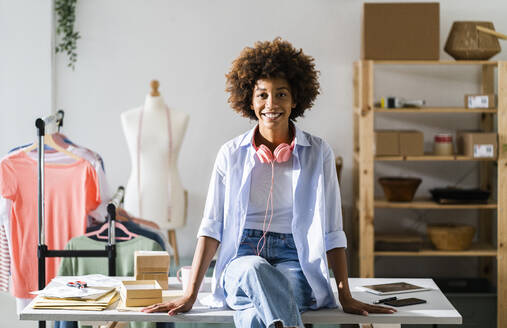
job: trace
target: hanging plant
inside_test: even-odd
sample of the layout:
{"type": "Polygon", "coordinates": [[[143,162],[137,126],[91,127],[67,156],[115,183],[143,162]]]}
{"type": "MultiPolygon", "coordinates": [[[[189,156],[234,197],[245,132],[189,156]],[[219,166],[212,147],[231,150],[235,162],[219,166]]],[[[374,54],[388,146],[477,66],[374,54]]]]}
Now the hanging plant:
{"type": "Polygon", "coordinates": [[[58,40],[56,48],[56,53],[66,53],[69,61],[67,66],[72,68],[74,70],[77,59],[76,46],[77,41],[80,37],[79,32],[74,31],[76,0],[55,0],[55,10],[57,18],[56,33],[58,40]]]}

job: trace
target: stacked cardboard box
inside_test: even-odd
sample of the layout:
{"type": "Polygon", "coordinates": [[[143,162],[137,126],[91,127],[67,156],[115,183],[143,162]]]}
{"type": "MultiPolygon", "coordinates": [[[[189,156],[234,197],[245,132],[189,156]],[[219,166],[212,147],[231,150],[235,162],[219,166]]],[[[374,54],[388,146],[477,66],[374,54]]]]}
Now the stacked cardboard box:
{"type": "Polygon", "coordinates": [[[136,251],[134,254],[134,260],[135,280],[156,280],[164,290],[168,290],[168,277],[170,261],[170,258],[168,253],[164,251],[136,251]]]}
{"type": "Polygon", "coordinates": [[[375,133],[375,154],[378,156],[394,156],[398,155],[409,156],[420,156],[424,155],[424,137],[422,132],[409,130],[400,131],[396,130],[377,130],[375,133]]]}

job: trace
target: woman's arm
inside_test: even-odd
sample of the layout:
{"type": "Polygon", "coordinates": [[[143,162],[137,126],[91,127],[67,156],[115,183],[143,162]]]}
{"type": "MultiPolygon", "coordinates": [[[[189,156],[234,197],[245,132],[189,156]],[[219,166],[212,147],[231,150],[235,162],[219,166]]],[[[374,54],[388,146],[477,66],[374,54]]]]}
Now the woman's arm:
{"type": "Polygon", "coordinates": [[[368,315],[368,313],[393,313],[397,311],[395,309],[363,303],[354,299],[350,292],[348,281],[348,272],[345,248],[335,248],[328,251],[327,254],[328,263],[334,274],[338,290],[340,304],[342,305],[344,312],[364,315],[368,315]]]}
{"type": "Polygon", "coordinates": [[[164,303],[158,303],[142,309],[143,312],[151,313],[152,312],[163,312],[167,311],[169,315],[174,315],[180,312],[186,312],[191,309],[197,298],[198,291],[205,274],[214,256],[219,245],[219,242],[211,237],[201,236],[198,241],[192,264],[192,274],[185,292],[184,296],[176,300],[164,303]]]}

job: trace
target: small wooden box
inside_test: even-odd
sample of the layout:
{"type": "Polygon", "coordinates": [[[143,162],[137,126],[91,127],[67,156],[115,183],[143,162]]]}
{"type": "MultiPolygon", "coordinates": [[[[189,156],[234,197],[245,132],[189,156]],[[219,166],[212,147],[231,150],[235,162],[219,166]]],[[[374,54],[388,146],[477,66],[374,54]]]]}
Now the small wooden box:
{"type": "Polygon", "coordinates": [[[133,280],[131,281],[122,281],[122,285],[120,289],[120,293],[124,301],[126,306],[148,306],[153,304],[162,302],[162,288],[159,283],[155,280],[133,280]]]}
{"type": "Polygon", "coordinates": [[[168,290],[168,274],[166,273],[155,273],[145,272],[143,273],[136,273],[135,275],[135,279],[138,280],[156,280],[164,290],[168,290]]]}
{"type": "Polygon", "coordinates": [[[170,259],[169,254],[165,251],[136,251],[134,254],[134,271],[136,274],[141,273],[169,273],[170,259]]]}

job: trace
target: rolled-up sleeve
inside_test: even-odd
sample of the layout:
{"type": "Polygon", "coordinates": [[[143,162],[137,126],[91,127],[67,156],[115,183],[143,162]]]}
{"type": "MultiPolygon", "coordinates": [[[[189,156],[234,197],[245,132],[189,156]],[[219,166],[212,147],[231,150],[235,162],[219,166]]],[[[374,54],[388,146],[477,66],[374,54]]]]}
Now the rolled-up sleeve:
{"type": "Polygon", "coordinates": [[[210,181],[203,216],[199,230],[197,234],[197,237],[205,236],[213,238],[220,242],[222,238],[224,211],[225,187],[225,178],[226,158],[223,147],[221,148],[217,156],[210,181]]]}
{"type": "Polygon", "coordinates": [[[324,142],[323,146],[324,150],[324,175],[325,211],[326,215],[325,222],[325,241],[326,251],[336,248],[347,248],[347,239],[343,229],[343,223],[341,207],[341,196],[336,172],[335,159],[334,153],[328,144],[324,142]]]}

